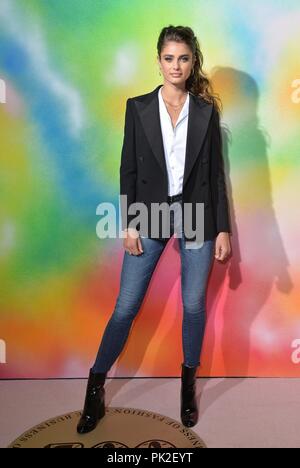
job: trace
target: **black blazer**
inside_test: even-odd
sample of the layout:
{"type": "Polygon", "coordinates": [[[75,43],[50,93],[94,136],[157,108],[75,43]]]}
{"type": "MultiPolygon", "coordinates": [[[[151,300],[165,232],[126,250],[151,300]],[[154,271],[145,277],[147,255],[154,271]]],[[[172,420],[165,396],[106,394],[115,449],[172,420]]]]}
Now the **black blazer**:
{"type": "MultiPolygon", "coordinates": [[[[143,202],[148,208],[148,232],[147,236],[151,238],[151,203],[160,203],[167,202],[168,192],[168,176],[165,158],[159,111],[158,91],[162,84],[149,93],[127,99],[126,108],[123,145],[121,154],[120,175],[120,195],[127,195],[127,202],[126,206],[121,202],[122,229],[132,226],[140,230],[140,224],[129,224],[140,212],[138,210],[135,215],[128,214],[129,205],[135,202],[143,202]]],[[[213,104],[207,102],[202,98],[190,93],[185,165],[182,194],[182,203],[192,203],[192,225],[195,230],[195,203],[204,203],[204,240],[214,239],[219,232],[231,232],[229,214],[229,206],[225,181],[219,114],[213,104]]],[[[161,227],[160,222],[159,238],[163,239],[161,227]]],[[[182,222],[184,222],[184,208],[183,215],[182,222]]],[[[188,239],[195,240],[195,236],[188,239]]]]}

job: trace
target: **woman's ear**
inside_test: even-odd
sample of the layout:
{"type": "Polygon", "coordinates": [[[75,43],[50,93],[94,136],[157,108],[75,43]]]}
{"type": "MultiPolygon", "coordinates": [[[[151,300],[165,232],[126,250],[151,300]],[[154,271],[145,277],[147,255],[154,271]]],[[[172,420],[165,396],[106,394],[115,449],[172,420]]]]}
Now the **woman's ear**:
{"type": "Polygon", "coordinates": [[[159,56],[156,57],[156,58],[159,71],[161,72],[161,64],[160,63],[159,56]]]}

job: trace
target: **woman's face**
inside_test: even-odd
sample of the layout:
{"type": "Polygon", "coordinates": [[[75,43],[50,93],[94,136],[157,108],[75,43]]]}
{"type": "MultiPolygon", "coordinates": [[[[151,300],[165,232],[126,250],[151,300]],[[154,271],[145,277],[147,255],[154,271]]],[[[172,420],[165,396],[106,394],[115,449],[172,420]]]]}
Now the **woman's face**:
{"type": "Polygon", "coordinates": [[[158,64],[164,78],[165,82],[169,82],[173,84],[178,86],[182,85],[185,86],[185,81],[189,78],[194,64],[192,52],[186,43],[180,43],[173,41],[168,41],[162,49],[161,54],[161,60],[157,57],[158,64]]]}

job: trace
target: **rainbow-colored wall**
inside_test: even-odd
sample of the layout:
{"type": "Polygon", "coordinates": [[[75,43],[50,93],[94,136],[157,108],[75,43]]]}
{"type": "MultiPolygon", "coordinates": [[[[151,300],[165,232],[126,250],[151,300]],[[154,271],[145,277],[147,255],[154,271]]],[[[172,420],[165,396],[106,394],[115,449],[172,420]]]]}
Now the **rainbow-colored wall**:
{"type": "MultiPolygon", "coordinates": [[[[156,61],[156,42],[161,28],[170,24],[191,26],[198,36],[204,56],[204,65],[224,103],[223,130],[224,154],[233,224],[232,257],[224,266],[215,261],[209,284],[207,303],[207,324],[200,376],[300,376],[300,231],[299,227],[300,147],[300,5],[298,1],[256,0],[251,2],[234,0],[199,1],[155,0],[144,2],[137,0],[0,0],[0,119],[1,141],[0,196],[0,377],[8,378],[84,377],[93,361],[105,326],[113,310],[118,291],[123,254],[122,239],[99,239],[96,234],[96,209],[100,202],[112,202],[118,210],[120,156],[126,98],[149,92],[161,82],[156,61]]],[[[110,376],[179,376],[182,359],[181,328],[182,312],[180,282],[180,263],[176,241],[172,238],[163,254],[125,348],[110,376]]]]}

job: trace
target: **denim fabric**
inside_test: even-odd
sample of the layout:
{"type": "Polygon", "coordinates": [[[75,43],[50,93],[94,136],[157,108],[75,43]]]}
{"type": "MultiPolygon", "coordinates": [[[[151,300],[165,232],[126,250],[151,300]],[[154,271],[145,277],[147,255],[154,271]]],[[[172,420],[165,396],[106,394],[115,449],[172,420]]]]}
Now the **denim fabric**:
{"type": "MultiPolygon", "coordinates": [[[[144,252],[139,255],[131,255],[124,249],[124,254],[121,275],[120,288],[114,310],[104,332],[95,362],[92,369],[95,372],[108,372],[122,351],[128,337],[132,323],[138,313],[157,263],[166,245],[168,240],[151,239],[146,237],[140,237],[144,252]]],[[[206,309],[205,305],[208,275],[213,262],[215,239],[205,241],[198,246],[193,242],[188,242],[182,235],[177,237],[176,233],[182,232],[182,227],[176,212],[170,211],[170,220],[171,234],[178,238],[181,262],[181,280],[183,311],[182,334],[182,342],[185,365],[191,367],[200,366],[200,357],[205,329],[206,317],[206,309]]],[[[181,201],[174,202],[174,204],[182,203],[181,201]]]]}

